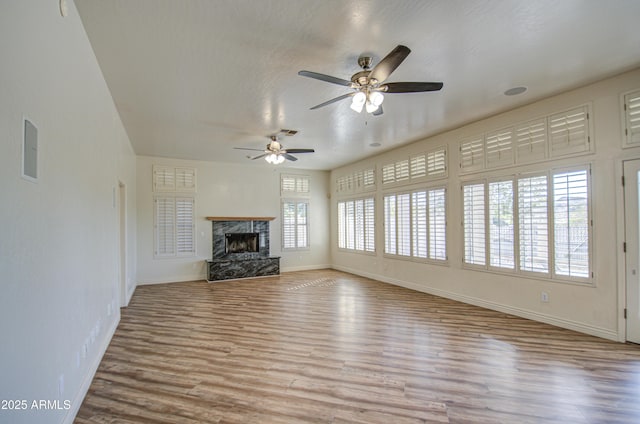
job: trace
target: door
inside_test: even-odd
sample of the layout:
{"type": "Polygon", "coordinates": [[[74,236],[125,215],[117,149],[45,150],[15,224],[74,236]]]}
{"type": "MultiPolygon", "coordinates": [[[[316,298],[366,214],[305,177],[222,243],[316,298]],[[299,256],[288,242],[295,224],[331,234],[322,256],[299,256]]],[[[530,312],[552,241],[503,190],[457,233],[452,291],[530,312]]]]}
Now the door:
{"type": "Polygon", "coordinates": [[[626,339],[631,342],[640,343],[640,227],[639,203],[640,181],[640,160],[623,161],[624,189],[624,206],[626,250],[625,260],[626,288],[626,339]]]}

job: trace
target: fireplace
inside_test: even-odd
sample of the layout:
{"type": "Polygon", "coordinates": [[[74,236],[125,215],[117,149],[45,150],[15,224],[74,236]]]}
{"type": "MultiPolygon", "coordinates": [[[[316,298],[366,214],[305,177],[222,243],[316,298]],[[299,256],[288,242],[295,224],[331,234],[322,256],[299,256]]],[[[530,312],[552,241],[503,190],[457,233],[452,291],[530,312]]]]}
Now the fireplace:
{"type": "Polygon", "coordinates": [[[225,254],[236,253],[258,252],[260,245],[259,243],[260,233],[225,233],[225,254]]]}

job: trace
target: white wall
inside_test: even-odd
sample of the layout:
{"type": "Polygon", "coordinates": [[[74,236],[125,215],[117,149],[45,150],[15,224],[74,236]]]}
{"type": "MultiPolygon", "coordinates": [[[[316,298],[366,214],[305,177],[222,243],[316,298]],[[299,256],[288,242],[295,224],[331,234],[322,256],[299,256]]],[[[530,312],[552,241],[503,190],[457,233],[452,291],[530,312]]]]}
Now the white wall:
{"type": "Polygon", "coordinates": [[[272,256],[281,256],[281,272],[287,271],[329,267],[329,194],[328,171],[305,171],[270,165],[266,163],[243,165],[198,161],[177,160],[164,158],[138,156],[137,161],[137,218],[138,244],[137,248],[138,268],[137,283],[142,284],[196,280],[206,278],[205,260],[212,258],[212,223],[206,220],[206,216],[267,216],[276,218],[270,225],[270,252],[272,256]],[[197,170],[196,214],[196,257],[154,259],[152,168],[154,164],[158,165],[191,167],[197,170]],[[310,218],[310,250],[283,252],[281,248],[281,218],[280,173],[308,175],[311,179],[310,218]]]}
{"type": "MultiPolygon", "coordinates": [[[[128,214],[135,218],[135,157],[73,3],[68,1],[69,17],[61,17],[57,0],[3,1],[0,13],[0,190],[1,197],[0,218],[0,338],[0,399],[27,400],[27,410],[0,410],[0,423],[51,423],[70,422],[79,407],[89,383],[119,319],[118,252],[117,210],[113,196],[119,181],[126,185],[128,214]],[[36,184],[21,178],[22,114],[34,121],[39,131],[39,177],[36,184]],[[31,408],[33,400],[69,401],[71,410],[37,410],[31,408]],[[59,388],[61,375],[65,383],[59,388]],[[86,357],[82,352],[86,342],[86,357]]],[[[135,283],[135,219],[128,219],[128,274],[135,283]]]]}
{"type": "MultiPolygon", "coordinates": [[[[617,266],[621,244],[615,235],[621,224],[616,209],[622,206],[616,193],[620,191],[619,169],[622,158],[640,156],[640,148],[622,149],[620,94],[640,87],[640,69],[578,89],[476,122],[333,171],[331,177],[332,193],[335,193],[335,181],[338,176],[377,165],[378,185],[376,196],[376,256],[342,252],[337,248],[336,233],[337,196],[332,197],[332,262],[334,267],[380,280],[495,309],[616,340],[622,340],[623,323],[617,266]],[[568,109],[587,103],[592,104],[594,154],[552,162],[554,167],[575,164],[592,164],[593,256],[593,270],[595,274],[595,287],[547,281],[462,269],[462,245],[460,178],[458,174],[458,143],[462,139],[568,109]],[[380,174],[381,165],[441,145],[448,145],[449,175],[447,182],[448,224],[448,266],[442,266],[388,258],[383,255],[383,219],[380,174]],[[540,298],[542,290],[550,295],[550,303],[541,303],[540,298]]],[[[537,165],[518,168],[517,172],[545,168],[549,165],[537,165]]]]}

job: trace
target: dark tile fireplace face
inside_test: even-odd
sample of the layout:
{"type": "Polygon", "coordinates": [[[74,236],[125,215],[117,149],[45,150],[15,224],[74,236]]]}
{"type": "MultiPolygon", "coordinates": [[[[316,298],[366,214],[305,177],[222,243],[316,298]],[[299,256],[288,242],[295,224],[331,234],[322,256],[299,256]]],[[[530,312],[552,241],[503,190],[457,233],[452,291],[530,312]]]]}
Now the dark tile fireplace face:
{"type": "Polygon", "coordinates": [[[260,233],[225,233],[225,254],[236,253],[249,253],[258,252],[260,245],[259,243],[260,233]]]}

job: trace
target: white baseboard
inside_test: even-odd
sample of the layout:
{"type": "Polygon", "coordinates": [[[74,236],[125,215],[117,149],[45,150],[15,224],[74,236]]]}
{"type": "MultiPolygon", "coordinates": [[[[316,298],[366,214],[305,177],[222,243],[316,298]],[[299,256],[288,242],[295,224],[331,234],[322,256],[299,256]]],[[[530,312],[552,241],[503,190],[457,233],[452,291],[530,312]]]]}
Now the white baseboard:
{"type": "Polygon", "coordinates": [[[164,277],[156,279],[142,279],[137,281],[137,285],[148,285],[169,283],[180,282],[197,281],[206,280],[206,276],[203,272],[198,274],[187,275],[168,277],[164,277]]]}
{"type": "Polygon", "coordinates": [[[73,424],[73,423],[93,380],[103,357],[108,347],[120,321],[120,314],[118,309],[113,322],[102,342],[99,347],[99,349],[88,369],[88,371],[84,378],[79,390],[71,403],[71,407],[67,412],[62,422],[64,424],[73,424]]]}
{"type": "Polygon", "coordinates": [[[343,266],[333,265],[334,269],[350,273],[383,282],[395,285],[445,298],[505,313],[575,331],[614,341],[620,341],[616,331],[594,326],[525,309],[515,307],[485,300],[448,291],[424,286],[414,283],[362,271],[343,266]]]}
{"type": "Polygon", "coordinates": [[[333,267],[329,264],[322,264],[318,265],[311,265],[303,266],[291,267],[287,267],[281,268],[281,272],[283,273],[301,271],[315,270],[324,269],[330,269],[333,267]]]}

